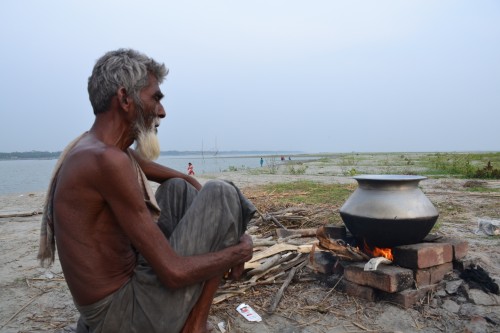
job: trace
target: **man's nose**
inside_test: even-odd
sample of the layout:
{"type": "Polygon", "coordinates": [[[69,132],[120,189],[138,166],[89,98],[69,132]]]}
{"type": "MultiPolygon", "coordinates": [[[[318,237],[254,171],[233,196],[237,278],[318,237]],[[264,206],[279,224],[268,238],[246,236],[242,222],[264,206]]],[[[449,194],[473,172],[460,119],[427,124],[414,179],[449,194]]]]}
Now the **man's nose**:
{"type": "Polygon", "coordinates": [[[162,104],[160,103],[159,107],[157,111],[157,116],[160,118],[165,118],[166,114],[165,110],[162,104]]]}

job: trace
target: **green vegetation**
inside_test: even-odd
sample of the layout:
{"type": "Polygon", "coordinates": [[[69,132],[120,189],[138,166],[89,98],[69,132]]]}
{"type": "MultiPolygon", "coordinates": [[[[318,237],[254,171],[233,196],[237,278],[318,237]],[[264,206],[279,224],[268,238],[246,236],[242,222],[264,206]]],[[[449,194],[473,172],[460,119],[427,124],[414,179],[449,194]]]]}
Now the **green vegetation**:
{"type": "Polygon", "coordinates": [[[340,156],[340,160],[338,164],[341,168],[343,176],[354,176],[358,174],[358,170],[355,168],[358,163],[354,154],[345,154],[340,156]]]}
{"type": "Polygon", "coordinates": [[[342,154],[337,158],[331,161],[340,167],[342,175],[349,176],[366,173],[373,174],[375,169],[375,173],[390,174],[395,174],[422,175],[436,177],[449,177],[466,178],[489,179],[500,179],[500,152],[487,152],[483,153],[369,153],[360,153],[342,154]]]}
{"type": "Polygon", "coordinates": [[[299,163],[299,165],[294,165],[292,164],[287,166],[287,171],[289,174],[296,175],[303,175],[308,167],[305,165],[299,163]]]}
{"type": "Polygon", "coordinates": [[[429,174],[441,174],[460,177],[471,178],[494,179],[500,179],[500,170],[496,167],[500,165],[500,153],[484,153],[480,154],[476,153],[469,153],[465,154],[455,153],[437,153],[429,156],[425,161],[429,170],[429,174]]]}
{"type": "Polygon", "coordinates": [[[279,168],[279,165],[277,157],[273,156],[272,156],[266,159],[266,161],[267,167],[269,171],[270,174],[276,174],[279,168]]]}
{"type": "Polygon", "coordinates": [[[500,188],[491,188],[480,186],[476,186],[478,187],[470,187],[466,188],[466,191],[471,192],[476,192],[483,193],[483,192],[487,193],[496,192],[500,193],[500,188]]]}
{"type": "Polygon", "coordinates": [[[271,184],[267,185],[264,187],[266,191],[273,193],[275,200],[282,204],[323,204],[327,203],[333,205],[341,205],[346,201],[349,196],[355,189],[355,185],[347,184],[323,184],[310,181],[296,181],[298,182],[271,184]]]}
{"type": "Polygon", "coordinates": [[[4,153],[0,153],[0,160],[5,160],[26,159],[55,159],[59,157],[61,152],[52,152],[32,151],[30,152],[18,152],[4,153]]]}
{"type": "Polygon", "coordinates": [[[223,171],[225,172],[227,171],[231,172],[235,172],[239,170],[244,170],[248,168],[244,165],[243,165],[240,167],[239,168],[235,166],[231,165],[227,167],[229,168],[223,171]]]}

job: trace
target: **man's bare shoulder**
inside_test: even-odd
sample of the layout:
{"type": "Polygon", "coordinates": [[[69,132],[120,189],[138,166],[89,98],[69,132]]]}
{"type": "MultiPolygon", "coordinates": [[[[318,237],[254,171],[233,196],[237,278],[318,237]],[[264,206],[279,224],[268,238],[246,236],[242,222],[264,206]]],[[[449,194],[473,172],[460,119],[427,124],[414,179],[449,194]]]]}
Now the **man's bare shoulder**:
{"type": "Polygon", "coordinates": [[[67,160],[69,161],[76,160],[78,164],[82,162],[87,167],[95,166],[102,167],[107,165],[112,166],[118,164],[120,165],[125,162],[129,161],[127,153],[114,146],[105,144],[103,142],[90,137],[85,137],[76,145],[68,155],[67,160]]]}
{"type": "Polygon", "coordinates": [[[127,153],[114,146],[108,145],[91,137],[83,137],[71,150],[67,155],[63,162],[59,173],[58,182],[63,183],[71,187],[88,188],[93,188],[96,190],[102,186],[110,185],[115,177],[122,177],[126,174],[131,172],[131,162],[127,153]]]}

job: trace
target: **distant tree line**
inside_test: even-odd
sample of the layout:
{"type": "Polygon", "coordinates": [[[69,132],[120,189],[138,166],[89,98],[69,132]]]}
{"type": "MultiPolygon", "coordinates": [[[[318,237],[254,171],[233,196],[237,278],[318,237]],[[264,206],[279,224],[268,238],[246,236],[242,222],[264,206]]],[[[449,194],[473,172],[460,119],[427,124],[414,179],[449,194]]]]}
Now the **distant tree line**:
{"type": "MultiPolygon", "coordinates": [[[[226,155],[251,154],[259,155],[262,154],[272,154],[277,152],[265,151],[177,151],[171,150],[169,151],[162,151],[161,155],[177,156],[190,155],[205,155],[209,156],[226,155]]],[[[60,157],[61,152],[33,151],[28,152],[16,152],[4,153],[0,152],[0,160],[30,159],[56,159],[60,157]]],[[[283,153],[298,153],[296,152],[280,152],[283,153]]]]}
{"type": "Polygon", "coordinates": [[[59,157],[61,153],[62,152],[50,152],[44,151],[46,152],[38,151],[31,151],[29,152],[21,152],[1,153],[0,151],[0,160],[4,160],[25,159],[55,159],[59,157]]]}

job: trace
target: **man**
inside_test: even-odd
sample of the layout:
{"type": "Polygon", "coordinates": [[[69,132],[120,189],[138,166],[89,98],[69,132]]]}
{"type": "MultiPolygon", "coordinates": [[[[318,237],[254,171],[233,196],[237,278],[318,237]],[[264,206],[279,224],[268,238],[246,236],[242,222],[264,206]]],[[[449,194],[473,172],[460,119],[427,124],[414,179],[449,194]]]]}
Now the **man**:
{"type": "Polygon", "coordinates": [[[136,51],[120,49],[106,54],[97,61],[88,83],[89,96],[96,119],[90,130],[78,138],[67,147],[58,161],[47,197],[42,225],[39,259],[44,263],[54,261],[54,238],[65,277],[76,306],[81,315],[77,327],[78,332],[205,332],[211,303],[223,275],[230,270],[232,277],[237,278],[242,274],[244,263],[252,257],[252,239],[243,233],[256,208],[232,184],[220,181],[210,181],[202,187],[194,178],[150,161],[160,154],[155,131],[165,114],[161,101],[163,95],[159,87],[168,72],[165,66],[136,51]],[[148,185],[148,180],[162,183],[154,197],[148,185]],[[135,140],[137,150],[128,149],[135,140]]]}

